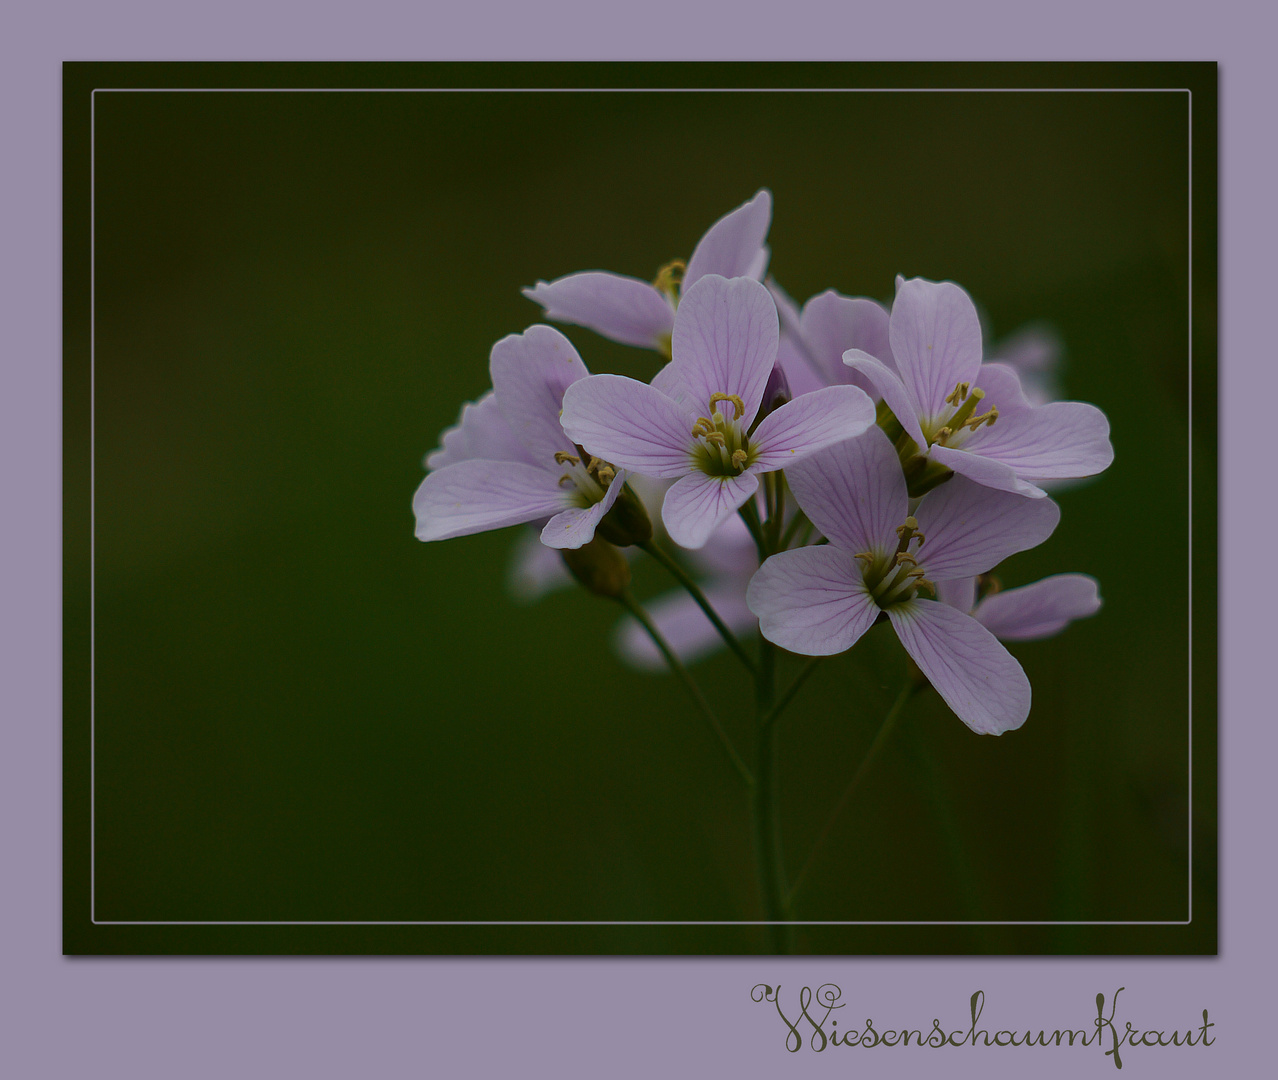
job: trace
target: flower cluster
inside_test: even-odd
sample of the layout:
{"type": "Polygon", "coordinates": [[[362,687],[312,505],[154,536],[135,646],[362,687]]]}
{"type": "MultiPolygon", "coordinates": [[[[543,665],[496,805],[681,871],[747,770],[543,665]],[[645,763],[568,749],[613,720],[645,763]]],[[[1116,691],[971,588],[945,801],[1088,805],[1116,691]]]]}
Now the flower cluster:
{"type": "MultiPolygon", "coordinates": [[[[520,523],[535,523],[544,548],[558,549],[569,569],[594,592],[625,599],[634,616],[617,635],[622,650],[639,664],[689,659],[755,628],[775,646],[812,657],[844,652],[879,621],[889,622],[918,670],[971,730],[995,734],[1018,727],[1030,712],[1029,679],[1001,641],[1045,637],[1100,608],[1096,582],[1085,575],[1060,575],[1001,592],[990,573],[1005,558],[1047,540],[1061,516],[1046,488],[1107,469],[1113,456],[1106,416],[1091,404],[1050,399],[1052,342],[1037,330],[987,359],[977,307],[956,283],[898,278],[891,306],[826,290],[799,307],[766,274],[772,196],[765,190],[715,223],[687,260],[667,263],[652,282],[601,272],[575,273],[524,291],[553,320],[581,325],[618,342],[653,349],[665,359],[649,382],[589,372],[570,341],[542,323],[496,343],[491,356],[492,391],[468,406],[425,463],[429,471],[414,497],[418,539],[437,540],[520,523]],[[690,595],[658,599],[649,618],[628,595],[629,569],[617,550],[636,544],[678,574],[690,595]],[[662,532],[686,554],[674,560],[661,545],[662,532]],[[708,578],[703,591],[681,567],[687,563],[708,578]]],[[[553,578],[534,557],[539,582],[553,578]]]]}

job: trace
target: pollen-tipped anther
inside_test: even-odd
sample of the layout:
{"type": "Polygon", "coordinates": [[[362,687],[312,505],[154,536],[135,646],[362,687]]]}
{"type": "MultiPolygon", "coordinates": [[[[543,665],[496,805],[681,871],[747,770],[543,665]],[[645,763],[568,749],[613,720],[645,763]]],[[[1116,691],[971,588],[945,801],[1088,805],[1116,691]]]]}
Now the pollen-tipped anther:
{"type": "Polygon", "coordinates": [[[968,395],[970,384],[966,382],[959,382],[954,389],[945,399],[946,402],[957,407],[968,395]]]}
{"type": "Polygon", "coordinates": [[[732,465],[739,470],[743,469],[748,461],[748,456],[745,450],[738,449],[732,452],[731,459],[732,465]]]}
{"type": "Polygon", "coordinates": [[[554,461],[558,464],[566,464],[577,465],[581,462],[579,458],[564,451],[556,451],[554,455],[554,461]]]}
{"type": "Polygon", "coordinates": [[[714,392],[709,399],[709,408],[712,414],[717,404],[722,401],[727,401],[733,403],[734,413],[733,419],[739,419],[744,415],[745,407],[743,400],[738,395],[719,392],[714,392]]]}

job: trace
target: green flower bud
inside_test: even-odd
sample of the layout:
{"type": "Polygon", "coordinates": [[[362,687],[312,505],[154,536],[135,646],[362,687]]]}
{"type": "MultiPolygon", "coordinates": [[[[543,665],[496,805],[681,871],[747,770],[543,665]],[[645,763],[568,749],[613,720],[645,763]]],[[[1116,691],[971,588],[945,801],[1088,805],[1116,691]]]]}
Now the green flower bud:
{"type": "Polygon", "coordinates": [[[592,594],[608,598],[617,598],[627,590],[631,579],[630,566],[617,547],[605,540],[597,537],[589,543],[577,549],[565,549],[560,552],[566,566],[583,587],[592,594]]]}

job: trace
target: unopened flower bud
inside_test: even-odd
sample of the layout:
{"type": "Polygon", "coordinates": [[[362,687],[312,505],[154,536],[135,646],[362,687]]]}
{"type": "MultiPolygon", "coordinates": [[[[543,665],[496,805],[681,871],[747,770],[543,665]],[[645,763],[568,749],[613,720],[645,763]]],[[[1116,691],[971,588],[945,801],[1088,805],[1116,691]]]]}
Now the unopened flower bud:
{"type": "Polygon", "coordinates": [[[631,579],[630,566],[617,547],[603,539],[597,538],[577,549],[564,549],[561,553],[564,563],[582,586],[592,594],[608,598],[617,598],[627,590],[631,579]]]}
{"type": "Polygon", "coordinates": [[[627,484],[618,496],[612,507],[599,523],[595,532],[612,544],[622,547],[643,543],[651,539],[653,532],[649,516],[642,502],[627,484]]]}

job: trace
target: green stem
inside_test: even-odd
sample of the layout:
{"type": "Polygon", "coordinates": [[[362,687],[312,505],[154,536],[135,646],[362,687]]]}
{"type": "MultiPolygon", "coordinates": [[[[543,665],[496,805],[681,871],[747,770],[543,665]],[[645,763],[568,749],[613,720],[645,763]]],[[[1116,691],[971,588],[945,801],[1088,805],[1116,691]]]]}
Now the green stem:
{"type": "Polygon", "coordinates": [[[811,525],[805,514],[800,510],[795,515],[786,529],[781,539],[779,547],[780,550],[788,550],[790,545],[798,531],[803,525],[811,525]]]}
{"type": "Polygon", "coordinates": [[[625,591],[616,598],[642,626],[664,657],[672,672],[681,679],[698,708],[713,730],[734,767],[745,782],[753,788],[755,782],[754,777],[735,749],[696,682],[660,633],[646,611],[629,592],[625,591]]]}
{"type": "Polygon", "coordinates": [[[779,712],[774,705],[774,674],[775,648],[765,639],[761,639],[759,673],[756,679],[756,702],[759,721],[756,764],[758,775],[752,802],[756,860],[765,915],[769,927],[772,952],[783,953],[791,952],[791,928],[784,925],[789,918],[777,795],[777,757],[776,722],[779,712]]]}
{"type": "Polygon", "coordinates": [[[780,470],[767,475],[771,478],[775,494],[769,522],[770,526],[770,551],[775,552],[783,550],[781,542],[785,505],[785,484],[784,475],[780,470]]]}
{"type": "Polygon", "coordinates": [[[690,595],[702,610],[725,642],[752,675],[755,674],[755,666],[749,655],[709,602],[700,588],[681,566],[652,539],[637,545],[665,567],[690,595]]]}
{"type": "Polygon", "coordinates": [[[759,517],[757,507],[752,497],[740,508],[739,513],[746,524],[756,545],[760,564],[764,561],[770,554],[759,517]]]}
{"type": "Polygon", "coordinates": [[[864,777],[887,741],[906,703],[919,686],[912,678],[902,690],[887,715],[864,758],[846,787],[816,840],[788,895],[788,902],[792,904],[806,877],[840,813],[855,793],[864,777]]]}

